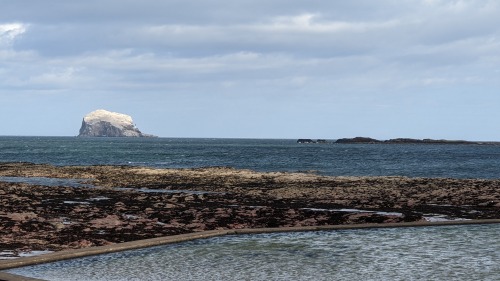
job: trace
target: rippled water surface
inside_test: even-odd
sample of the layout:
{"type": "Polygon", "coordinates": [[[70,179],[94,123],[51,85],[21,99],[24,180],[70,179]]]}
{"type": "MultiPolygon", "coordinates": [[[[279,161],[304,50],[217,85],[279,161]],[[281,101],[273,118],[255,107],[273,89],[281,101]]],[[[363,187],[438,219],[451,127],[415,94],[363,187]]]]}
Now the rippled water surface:
{"type": "Polygon", "coordinates": [[[380,176],[393,175],[419,177],[488,178],[500,178],[500,145],[464,145],[398,144],[385,145],[381,144],[297,144],[295,140],[233,139],[186,139],[164,138],[87,138],[65,137],[0,137],[0,162],[20,162],[48,163],[56,165],[94,165],[98,164],[127,165],[138,165],[156,167],[181,168],[189,168],[207,166],[229,166],[237,168],[246,168],[261,171],[313,171],[326,175],[380,176]]]}
{"type": "Polygon", "coordinates": [[[487,225],[352,230],[229,236],[221,237],[85,258],[12,270],[8,272],[50,280],[311,280],[500,280],[500,243],[497,236],[500,231],[500,224],[487,225]]]}

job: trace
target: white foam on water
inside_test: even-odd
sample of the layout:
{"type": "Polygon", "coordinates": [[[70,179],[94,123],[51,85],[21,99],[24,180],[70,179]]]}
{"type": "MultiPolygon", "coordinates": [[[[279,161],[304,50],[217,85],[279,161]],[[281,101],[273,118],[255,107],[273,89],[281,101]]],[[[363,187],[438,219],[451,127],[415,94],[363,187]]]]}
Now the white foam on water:
{"type": "Polygon", "coordinates": [[[19,257],[28,257],[37,256],[45,254],[51,253],[54,251],[43,250],[45,251],[37,251],[21,252],[19,255],[19,257]]]}
{"type": "Polygon", "coordinates": [[[88,205],[91,203],[84,201],[78,201],[66,200],[64,201],[63,202],[63,203],[68,204],[77,204],[88,205]]]}
{"type": "Polygon", "coordinates": [[[398,212],[391,212],[375,211],[356,209],[345,208],[337,209],[332,209],[312,208],[302,208],[303,210],[318,211],[338,212],[357,213],[372,213],[381,215],[398,216],[402,217],[405,214],[398,212]]]}
{"type": "Polygon", "coordinates": [[[43,251],[35,251],[21,252],[17,253],[13,251],[7,250],[3,251],[0,251],[0,260],[5,260],[16,259],[22,257],[28,257],[37,256],[50,253],[54,252],[52,251],[45,250],[43,251]]]}

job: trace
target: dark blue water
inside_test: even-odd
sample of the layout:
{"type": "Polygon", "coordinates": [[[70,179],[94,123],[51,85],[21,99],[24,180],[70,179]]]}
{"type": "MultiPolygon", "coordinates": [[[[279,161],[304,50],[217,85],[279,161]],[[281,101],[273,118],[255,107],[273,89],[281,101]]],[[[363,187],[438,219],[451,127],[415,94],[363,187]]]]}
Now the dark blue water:
{"type": "Polygon", "coordinates": [[[492,145],[448,145],[414,144],[297,144],[295,140],[229,139],[187,139],[165,138],[87,138],[65,137],[0,137],[0,162],[20,162],[47,163],[58,165],[93,165],[102,164],[148,166],[166,168],[187,168],[211,166],[226,166],[251,169],[259,171],[313,171],[323,175],[346,176],[382,176],[393,175],[417,177],[490,178],[500,178],[500,146],[492,145]]]}

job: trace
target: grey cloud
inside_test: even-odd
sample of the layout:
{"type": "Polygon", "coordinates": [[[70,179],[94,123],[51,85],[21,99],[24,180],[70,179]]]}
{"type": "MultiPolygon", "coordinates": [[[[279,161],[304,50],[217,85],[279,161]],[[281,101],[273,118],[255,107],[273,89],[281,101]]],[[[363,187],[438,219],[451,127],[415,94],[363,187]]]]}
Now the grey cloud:
{"type": "Polygon", "coordinates": [[[498,80],[493,73],[498,68],[500,40],[500,2],[487,0],[469,1],[412,0],[312,1],[264,1],[260,0],[226,1],[209,0],[205,1],[166,1],[148,0],[142,1],[120,0],[60,1],[19,0],[3,2],[0,11],[0,24],[24,24],[27,30],[0,46],[0,83],[4,92],[11,89],[51,89],[70,93],[83,91],[87,92],[114,91],[136,93],[204,93],[233,93],[238,96],[251,95],[253,91],[278,96],[299,93],[306,95],[322,94],[321,99],[334,102],[333,96],[353,94],[362,100],[374,92],[416,91],[437,85],[494,84],[498,80]]]}
{"type": "MultiPolygon", "coordinates": [[[[305,5],[285,5],[280,1],[273,5],[260,3],[251,5],[245,2],[237,7],[232,4],[224,5],[216,1],[206,1],[222,9],[196,9],[188,13],[188,7],[194,6],[192,2],[173,2],[165,1],[159,3],[166,3],[175,6],[157,20],[141,17],[142,13],[155,15],[156,10],[148,9],[148,2],[142,3],[142,10],[134,4],[122,3],[119,10],[135,11],[136,16],[127,17],[127,12],[118,12],[111,8],[104,9],[110,13],[107,18],[98,10],[92,13],[88,8],[79,10],[84,16],[74,15],[75,20],[62,20],[33,26],[22,40],[18,40],[17,47],[23,49],[37,48],[41,53],[48,55],[64,54],[73,55],[109,49],[133,48],[160,54],[174,54],[180,56],[208,56],[216,54],[245,51],[260,52],[289,53],[298,56],[321,57],[355,55],[376,52],[381,49],[388,50],[392,53],[412,45],[438,45],[480,36],[498,36],[496,28],[500,17],[496,17],[494,12],[465,12],[446,14],[446,10],[440,10],[435,7],[428,7],[432,10],[417,9],[413,12],[408,4],[416,1],[407,1],[390,9],[379,3],[354,1],[359,6],[365,5],[363,9],[356,9],[356,5],[336,2],[333,4],[309,3],[306,9],[305,5]],[[311,14],[319,15],[302,26],[294,20],[311,14]],[[86,20],[78,23],[76,19],[85,19],[85,13],[101,18],[99,21],[86,20]],[[179,19],[169,14],[173,11],[182,15],[179,19]],[[280,2],[284,9],[279,12],[272,8],[278,7],[280,2]],[[363,19],[362,15],[369,14],[366,10],[370,10],[372,15],[363,19]],[[265,7],[243,10],[246,6],[259,7],[265,7]],[[271,8],[264,13],[258,13],[265,8],[271,8]],[[337,16],[340,11],[349,16],[337,16]]],[[[112,1],[105,1],[103,5],[107,7],[117,5],[112,1]]]]}
{"type": "Polygon", "coordinates": [[[367,0],[349,1],[330,1],[326,2],[321,0],[298,1],[278,0],[273,1],[253,0],[226,1],[216,0],[170,0],[166,1],[150,0],[137,1],[133,0],[92,0],[82,1],[48,0],[43,1],[35,0],[16,0],[2,3],[1,18],[6,21],[28,21],[41,24],[51,24],[101,22],[130,22],[171,23],[203,24],[208,22],[233,23],[251,22],[257,19],[263,19],[279,15],[300,14],[306,12],[324,12],[337,18],[343,17],[344,19],[355,17],[363,18],[384,16],[389,13],[404,9],[408,5],[392,5],[389,10],[387,4],[393,4],[395,1],[385,0],[376,2],[367,0]]]}

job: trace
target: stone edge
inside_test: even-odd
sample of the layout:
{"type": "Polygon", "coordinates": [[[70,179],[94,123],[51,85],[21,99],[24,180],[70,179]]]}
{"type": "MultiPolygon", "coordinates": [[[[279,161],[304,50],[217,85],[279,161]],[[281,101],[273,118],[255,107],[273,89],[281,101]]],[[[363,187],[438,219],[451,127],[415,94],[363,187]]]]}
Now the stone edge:
{"type": "MultiPolygon", "coordinates": [[[[316,226],[273,228],[237,229],[207,231],[147,239],[96,247],[78,249],[74,250],[66,250],[37,256],[21,258],[10,260],[0,261],[0,270],[3,270],[33,265],[83,257],[117,252],[144,248],[168,244],[184,242],[199,239],[203,239],[228,235],[257,234],[267,233],[296,232],[331,230],[365,229],[378,228],[418,227],[433,226],[470,225],[479,224],[491,224],[500,223],[500,219],[486,219],[482,220],[461,220],[457,221],[425,222],[391,223],[373,224],[333,225],[316,226]]],[[[0,281],[31,281],[40,280],[2,272],[0,272],[0,281]]]]}

